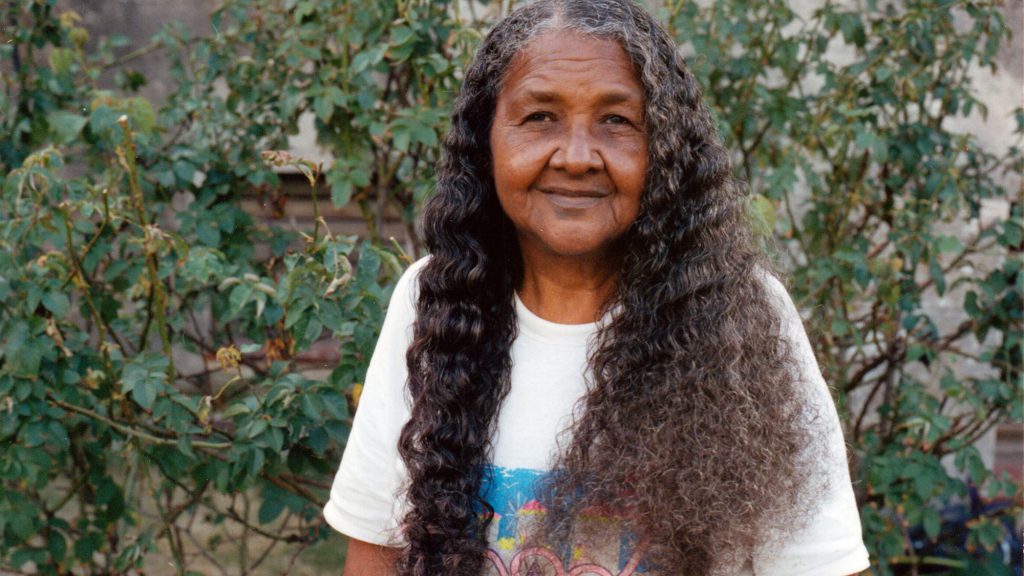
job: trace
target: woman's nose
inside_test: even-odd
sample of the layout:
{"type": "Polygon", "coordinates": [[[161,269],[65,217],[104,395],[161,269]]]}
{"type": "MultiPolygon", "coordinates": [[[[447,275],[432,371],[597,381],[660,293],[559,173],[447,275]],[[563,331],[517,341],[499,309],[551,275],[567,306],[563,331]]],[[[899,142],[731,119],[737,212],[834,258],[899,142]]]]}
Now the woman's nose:
{"type": "Polygon", "coordinates": [[[549,163],[552,168],[564,170],[572,175],[581,175],[593,170],[601,170],[603,166],[603,159],[600,153],[599,144],[589,129],[585,126],[576,125],[567,127],[561,138],[558,147],[552,156],[549,163]]]}

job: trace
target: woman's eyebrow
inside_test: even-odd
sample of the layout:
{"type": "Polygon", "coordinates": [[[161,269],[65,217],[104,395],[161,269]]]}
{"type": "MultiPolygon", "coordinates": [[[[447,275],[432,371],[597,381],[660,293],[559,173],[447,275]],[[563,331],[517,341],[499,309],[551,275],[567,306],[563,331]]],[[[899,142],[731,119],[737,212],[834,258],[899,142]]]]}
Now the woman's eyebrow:
{"type": "Polygon", "coordinates": [[[598,100],[599,103],[605,105],[610,105],[628,103],[642,103],[642,98],[631,92],[614,90],[602,94],[598,100]]]}
{"type": "Polygon", "coordinates": [[[562,98],[556,92],[536,89],[528,89],[518,94],[519,98],[540,103],[549,103],[562,101],[562,98]]]}
{"type": "MultiPolygon", "coordinates": [[[[517,99],[525,100],[540,103],[555,103],[563,101],[565,97],[557,92],[537,89],[526,89],[517,95],[517,99]]],[[[643,101],[637,95],[625,90],[609,90],[599,96],[597,103],[601,105],[612,105],[626,103],[633,103],[643,101]]]]}

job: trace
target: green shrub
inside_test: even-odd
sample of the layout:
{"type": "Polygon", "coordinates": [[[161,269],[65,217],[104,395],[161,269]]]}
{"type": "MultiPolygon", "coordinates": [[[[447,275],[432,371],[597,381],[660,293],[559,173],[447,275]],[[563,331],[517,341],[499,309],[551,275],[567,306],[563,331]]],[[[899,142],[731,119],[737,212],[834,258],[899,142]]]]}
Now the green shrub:
{"type": "MultiPolygon", "coordinates": [[[[739,168],[754,193],[751,207],[765,231],[773,232],[781,256],[793,273],[792,291],[799,307],[810,312],[807,323],[826,378],[838,395],[859,477],[855,476],[866,539],[877,574],[950,567],[956,575],[990,573],[969,558],[918,557],[909,546],[908,526],[923,525],[927,539],[939,537],[941,507],[966,498],[969,482],[991,497],[1020,495],[1020,487],[1007,478],[992,478],[973,443],[1000,422],[1024,420],[1021,347],[1022,343],[1021,204],[1011,202],[1010,186],[1023,164],[1017,145],[1001,154],[983,148],[974,135],[949,129],[952,119],[987,112],[970,80],[978,67],[993,67],[997,49],[1010,35],[996,3],[909,0],[898,4],[869,1],[864,7],[828,2],[803,19],[782,0],[753,2],[688,3],[667,15],[679,38],[697,53],[693,63],[730,148],[737,151],[739,168]],[[941,298],[952,299],[962,317],[944,320],[934,304],[941,298]],[[999,200],[1008,213],[980,219],[983,202],[999,200]]],[[[968,549],[993,552],[1004,533],[999,520],[1014,517],[1011,510],[999,516],[977,518],[966,537],[968,549]]],[[[1024,110],[1015,116],[1017,137],[1024,133],[1024,110]]]]}
{"type": "MultiPolygon", "coordinates": [[[[58,14],[55,0],[17,0],[0,9],[3,21],[16,23],[0,45],[5,73],[0,107],[0,379],[0,564],[47,573],[121,574],[143,566],[146,554],[167,550],[179,574],[197,565],[201,551],[237,537],[238,572],[265,561],[245,547],[246,534],[281,542],[276,552],[292,559],[328,533],[319,511],[345,442],[353,397],[372,348],[392,282],[408,257],[392,250],[380,231],[386,209],[400,213],[418,254],[415,217],[431,186],[432,171],[458,75],[494,9],[481,18],[443,2],[372,3],[319,0],[229,0],[212,14],[214,35],[199,39],[172,25],[152,45],[172,56],[175,89],[159,110],[134,93],[146,80],[135,72],[120,73],[117,90],[98,89],[100,73],[131,56],[115,56],[116,38],[87,51],[88,35],[72,13],[58,14]],[[314,201],[359,205],[370,233],[366,241],[333,235],[322,219],[302,234],[253,221],[236,200],[245,190],[278,190],[283,166],[308,176],[314,201]],[[303,113],[314,114],[320,144],[337,159],[326,168],[279,153],[303,113]],[[338,344],[339,360],[326,379],[312,379],[300,370],[299,356],[324,334],[338,344]],[[192,543],[191,522],[196,516],[216,529],[206,541],[192,543]]],[[[968,135],[951,132],[945,120],[984,108],[970,88],[971,65],[988,66],[1007,32],[997,6],[968,2],[916,2],[849,12],[829,3],[802,21],[780,0],[666,5],[661,13],[679,39],[698,55],[690,60],[752,192],[751,210],[794,273],[794,295],[805,310],[826,378],[836,387],[856,461],[865,533],[879,575],[930,564],[907,547],[906,526],[920,524],[936,538],[939,507],[966,494],[968,480],[990,495],[1019,494],[1020,487],[985,470],[972,443],[998,421],[1022,421],[1021,344],[1020,204],[968,236],[956,235],[987,199],[1008,199],[1005,174],[1022,169],[1018,148],[997,156],[968,135]],[[963,301],[964,321],[948,328],[926,303],[943,294],[963,301]],[[830,61],[825,48],[842,41],[852,49],[849,62],[830,61]],[[982,367],[969,374],[952,371],[966,357],[982,367]]],[[[993,550],[1003,515],[972,523],[969,544],[979,551],[993,550]]],[[[944,563],[958,574],[975,568],[967,552],[944,563]]]]}
{"type": "MultiPolygon", "coordinates": [[[[280,184],[272,164],[308,175],[314,199],[323,185],[338,204],[357,199],[372,230],[388,203],[398,203],[410,223],[416,199],[425,193],[453,68],[440,50],[453,41],[442,7],[355,9],[363,4],[231,2],[213,14],[217,36],[193,40],[171,27],[156,42],[176,57],[177,88],[160,111],[129,91],[143,80],[130,74],[121,91],[98,90],[95,79],[117,59],[108,41],[92,54],[75,14],[57,14],[54,1],[5,3],[2,19],[19,24],[1,50],[15,73],[4,76],[0,157],[4,178],[0,228],[0,433],[4,448],[0,461],[0,559],[17,570],[32,563],[42,573],[125,573],[159,545],[169,549],[179,574],[191,565],[184,519],[198,516],[221,527],[221,535],[198,545],[200,550],[228,537],[228,526],[291,545],[293,555],[327,534],[319,513],[348,432],[350,394],[363,377],[393,281],[404,266],[401,257],[377,241],[333,235],[321,218],[309,235],[257,223],[235,201],[244,190],[280,184]],[[282,148],[300,113],[315,111],[321,136],[342,157],[324,175],[310,162],[262,150],[282,148]],[[338,345],[339,362],[322,382],[300,372],[298,357],[325,333],[338,345]],[[252,492],[261,496],[251,515],[235,505],[252,492]]],[[[263,557],[247,557],[243,535],[238,569],[252,569],[263,557]]]]}

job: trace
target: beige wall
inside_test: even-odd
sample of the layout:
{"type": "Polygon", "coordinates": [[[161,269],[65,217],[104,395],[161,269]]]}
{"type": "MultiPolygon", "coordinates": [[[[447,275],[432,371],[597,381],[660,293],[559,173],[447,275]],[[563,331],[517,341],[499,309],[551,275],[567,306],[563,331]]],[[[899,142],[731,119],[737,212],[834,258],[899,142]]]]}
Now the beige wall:
{"type": "MultiPolygon", "coordinates": [[[[118,54],[122,55],[147,44],[163,25],[179,20],[194,36],[208,35],[210,31],[209,15],[220,2],[213,0],[60,0],[59,5],[62,9],[75,11],[82,17],[84,25],[90,32],[93,45],[101,35],[119,35],[129,38],[129,46],[118,50],[118,54]]],[[[141,90],[141,94],[156,103],[161,100],[171,89],[168,57],[158,52],[152,52],[126,63],[125,68],[137,70],[147,77],[149,84],[141,90]]],[[[112,84],[113,72],[103,76],[104,84],[112,84]]]]}

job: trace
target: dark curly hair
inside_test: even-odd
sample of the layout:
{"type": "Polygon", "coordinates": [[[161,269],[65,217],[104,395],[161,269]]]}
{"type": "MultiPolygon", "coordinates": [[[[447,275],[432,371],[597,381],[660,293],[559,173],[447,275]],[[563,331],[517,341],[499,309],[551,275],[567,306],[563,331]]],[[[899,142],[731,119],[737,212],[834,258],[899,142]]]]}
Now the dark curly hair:
{"type": "Polygon", "coordinates": [[[409,473],[408,510],[402,524],[406,543],[397,567],[403,576],[476,575],[482,571],[491,506],[479,496],[499,411],[510,387],[510,346],[518,333],[513,296],[523,277],[522,262],[513,226],[500,207],[492,180],[489,134],[503,77],[516,54],[541,32],[566,29],[616,41],[627,51],[644,90],[649,162],[639,216],[621,240],[622,263],[609,311],[589,360],[588,388],[580,414],[542,492],[548,511],[543,527],[531,537],[556,546],[588,536],[579,514],[592,506],[621,511],[628,526],[644,543],[648,565],[685,567],[687,575],[710,575],[785,529],[799,526],[807,506],[815,456],[803,383],[794,380],[794,358],[781,334],[781,319],[765,288],[769,264],[749,232],[742,187],[733,180],[728,152],[721,146],[699,88],[668,34],[632,0],[540,0],[513,12],[489,33],[464,77],[439,167],[437,192],[424,207],[425,242],[432,257],[420,272],[414,336],[407,357],[413,414],[400,435],[399,450],[409,473]]]}

